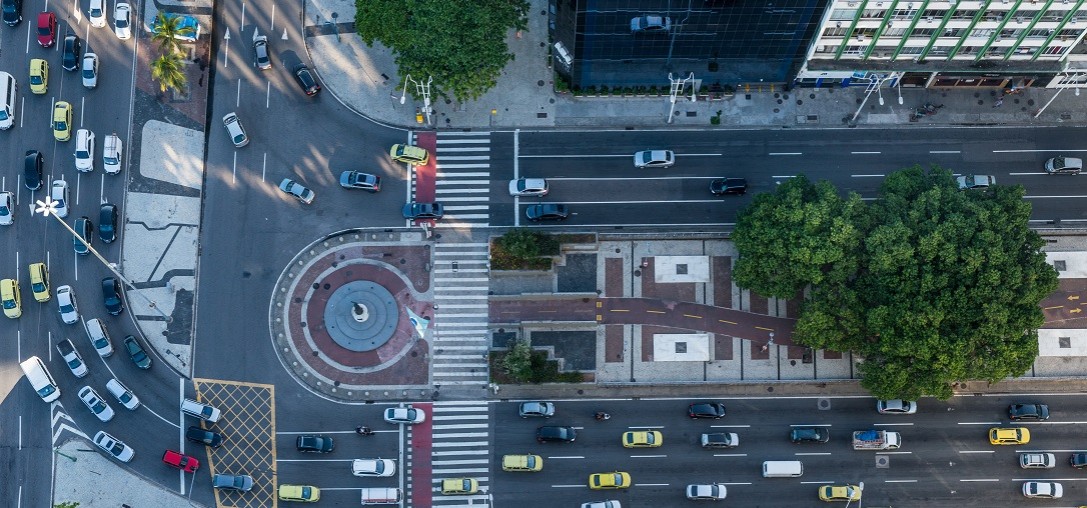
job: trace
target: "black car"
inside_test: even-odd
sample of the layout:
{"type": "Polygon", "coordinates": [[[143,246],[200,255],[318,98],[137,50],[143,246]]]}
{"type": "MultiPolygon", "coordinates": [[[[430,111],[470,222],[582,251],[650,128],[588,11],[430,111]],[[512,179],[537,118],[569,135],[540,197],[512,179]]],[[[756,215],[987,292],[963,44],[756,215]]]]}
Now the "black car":
{"type": "Polygon", "coordinates": [[[1008,415],[1011,420],[1048,420],[1050,416],[1048,406],[1043,404],[1011,404],[1008,409],[1008,415]]]}
{"type": "Polygon", "coordinates": [[[293,74],[296,80],[306,95],[311,96],[315,95],[321,90],[321,86],[317,82],[312,72],[303,64],[299,64],[293,69],[293,74]]]}
{"type": "Polygon", "coordinates": [[[1073,453],[1070,457],[1069,462],[1072,467],[1079,469],[1087,468],[1087,453],[1073,453]]]}
{"type": "Polygon", "coordinates": [[[326,453],[331,452],[334,448],[334,444],[331,437],[322,435],[299,435],[296,441],[296,447],[298,451],[305,452],[326,453]]]}
{"type": "Polygon", "coordinates": [[[36,150],[29,150],[25,152],[24,167],[24,183],[27,188],[32,191],[40,189],[42,185],[43,158],[41,153],[36,150]]]}
{"type": "Polygon", "coordinates": [[[63,47],[62,66],[64,70],[71,71],[75,71],[79,66],[81,58],[82,48],[81,40],[75,34],[68,34],[64,40],[63,47]]]}
{"type": "Polygon", "coordinates": [[[741,178],[724,178],[711,181],[710,188],[710,192],[714,195],[745,195],[747,188],[747,183],[745,179],[741,178]]]}
{"type": "Polygon", "coordinates": [[[566,205],[549,203],[531,205],[526,208],[526,216],[530,221],[551,220],[564,220],[568,218],[569,214],[566,205]]]}
{"type": "Polygon", "coordinates": [[[354,171],[343,171],[340,176],[339,182],[342,187],[350,189],[356,189],[365,190],[374,193],[380,191],[381,182],[381,178],[375,175],[354,171]]]}
{"type": "Polygon", "coordinates": [[[442,204],[438,203],[426,203],[412,202],[405,205],[402,210],[402,214],[405,219],[410,219],[414,220],[421,219],[441,219],[444,213],[444,208],[442,204]]]}
{"type": "Polygon", "coordinates": [[[190,441],[203,444],[217,449],[223,443],[223,437],[221,434],[204,429],[198,426],[189,426],[186,431],[185,437],[190,441]]]}
{"type": "Polygon", "coordinates": [[[99,237],[105,243],[112,243],[116,238],[117,218],[117,207],[109,203],[105,203],[100,206],[99,225],[99,237]]]}
{"type": "MultiPolygon", "coordinates": [[[[85,216],[80,216],[74,223],[73,228],[79,237],[84,239],[89,245],[93,240],[93,224],[89,218],[85,216]]],[[[75,252],[79,255],[87,255],[89,251],[88,247],[79,238],[73,237],[73,247],[75,252]]]]}
{"type": "Polygon", "coordinates": [[[689,418],[707,418],[718,419],[724,417],[726,413],[725,407],[723,404],[712,402],[708,402],[704,403],[697,403],[689,405],[688,414],[689,418]]]}
{"type": "Polygon", "coordinates": [[[561,442],[573,442],[576,438],[576,432],[574,428],[562,426],[542,426],[537,428],[536,438],[539,443],[556,441],[561,442]]]}
{"type": "Polygon", "coordinates": [[[121,285],[115,277],[107,277],[102,279],[103,302],[107,310],[110,314],[115,316],[121,314],[124,309],[123,300],[121,294],[121,285]]]}
{"type": "Polygon", "coordinates": [[[8,25],[13,27],[19,24],[23,18],[22,17],[22,0],[3,0],[0,3],[2,6],[2,17],[4,22],[8,25]]]}
{"type": "Polygon", "coordinates": [[[825,443],[829,441],[830,437],[828,429],[819,427],[798,427],[792,429],[790,433],[790,439],[792,443],[825,443]]]}
{"type": "Polygon", "coordinates": [[[124,344],[125,350],[137,367],[141,369],[149,369],[151,365],[152,361],[138,341],[133,335],[127,335],[124,340],[124,344]]]}

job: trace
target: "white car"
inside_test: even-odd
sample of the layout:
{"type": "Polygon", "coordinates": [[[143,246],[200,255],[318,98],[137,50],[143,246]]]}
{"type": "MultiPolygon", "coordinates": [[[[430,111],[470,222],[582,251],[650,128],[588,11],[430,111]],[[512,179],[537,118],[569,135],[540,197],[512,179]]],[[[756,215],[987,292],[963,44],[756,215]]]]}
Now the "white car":
{"type": "Polygon", "coordinates": [[[130,410],[136,410],[141,404],[137,396],[123,384],[116,379],[112,379],[106,383],[107,390],[125,407],[130,410]]]}
{"type": "Polygon", "coordinates": [[[76,135],[76,146],[74,154],[76,169],[81,172],[89,172],[93,170],[93,160],[95,149],[95,136],[93,132],[87,129],[78,129],[76,135]]]}
{"type": "Polygon", "coordinates": [[[67,182],[62,180],[56,180],[52,182],[51,193],[51,200],[56,202],[55,208],[55,212],[60,218],[64,218],[68,216],[69,210],[68,201],[69,203],[69,188],[67,182]]]}
{"type": "Polygon", "coordinates": [[[81,74],[83,86],[89,89],[93,89],[97,86],[98,72],[98,58],[96,54],[88,52],[84,54],[82,61],[81,74]]]}
{"type": "Polygon", "coordinates": [[[123,462],[127,462],[131,461],[134,455],[133,449],[111,435],[103,431],[99,431],[94,437],[93,441],[99,447],[117,459],[123,462]]]}
{"type": "Polygon", "coordinates": [[[12,192],[4,191],[6,192],[0,192],[0,225],[12,225],[14,221],[14,196],[12,192]]]}
{"type": "Polygon", "coordinates": [[[100,421],[107,422],[114,418],[115,414],[111,407],[102,399],[94,389],[88,386],[84,386],[79,390],[78,395],[83,402],[100,421]]]}
{"type": "Polygon", "coordinates": [[[119,39],[124,40],[131,38],[131,8],[130,4],[123,2],[119,2],[115,4],[113,18],[114,16],[114,32],[119,39]]]}
{"type": "Polygon", "coordinates": [[[1051,453],[1044,453],[1039,452],[1035,453],[1020,453],[1020,467],[1026,469],[1030,468],[1049,469],[1055,467],[1055,455],[1051,453]]]}
{"type": "Polygon", "coordinates": [[[246,134],[237,116],[233,111],[223,117],[223,122],[234,145],[239,148],[245,146],[249,143],[249,139],[246,134]]]}
{"type": "Polygon", "coordinates": [[[721,484],[693,484],[687,486],[686,493],[687,499],[694,500],[718,500],[725,499],[727,493],[726,486],[721,484]]]}
{"type": "Polygon", "coordinates": [[[105,27],[106,23],[105,4],[104,0],[90,0],[88,12],[88,18],[91,26],[98,28],[105,27]]]}
{"type": "Polygon", "coordinates": [[[673,166],[675,161],[674,156],[674,152],[670,150],[647,150],[635,153],[633,159],[635,168],[654,168],[659,167],[663,168],[673,166]]]}
{"type": "Polygon", "coordinates": [[[621,503],[617,500],[605,500],[607,501],[591,502],[583,503],[580,508],[621,508],[621,503]]]}
{"type": "Polygon", "coordinates": [[[57,288],[56,292],[59,311],[62,321],[67,324],[75,324],[79,319],[79,314],[76,299],[70,285],[62,285],[57,288]]]}
{"type": "Polygon", "coordinates": [[[102,159],[104,171],[108,174],[118,174],[121,170],[122,150],[123,146],[122,142],[117,134],[114,133],[107,136],[104,141],[102,159]]]}
{"type": "Polygon", "coordinates": [[[1028,498],[1056,499],[1063,497],[1063,488],[1060,483],[1052,482],[1043,482],[1032,481],[1023,483],[1022,488],[1023,495],[1028,498]]]}
{"type": "Polygon", "coordinates": [[[389,477],[394,475],[396,471],[396,465],[394,460],[376,458],[378,459],[354,459],[352,465],[352,475],[362,477],[389,477]]]}
{"type": "Polygon", "coordinates": [[[990,186],[995,184],[995,177],[990,175],[964,175],[956,178],[957,185],[960,190],[977,189],[986,189],[990,186]]]}
{"type": "Polygon", "coordinates": [[[541,178],[522,178],[509,181],[509,194],[512,196],[528,196],[541,197],[546,195],[549,191],[548,185],[546,180],[541,178]]]}
{"type": "Polygon", "coordinates": [[[881,400],[877,401],[877,411],[881,414],[913,414],[917,412],[918,406],[916,401],[907,401],[900,399],[893,399],[891,400],[881,400]]]}
{"type": "Polygon", "coordinates": [[[384,420],[389,423],[398,424],[417,424],[425,421],[426,416],[423,410],[414,408],[410,405],[406,407],[395,407],[386,409],[384,413],[384,420]]]}
{"type": "Polygon", "coordinates": [[[56,348],[61,355],[63,360],[74,375],[79,378],[86,377],[88,370],[84,361],[69,339],[63,339],[56,344],[56,348]]]}
{"type": "Polygon", "coordinates": [[[90,342],[97,352],[102,358],[106,358],[112,355],[114,351],[110,338],[104,324],[98,318],[86,320],[85,325],[88,338],[90,342]]]}

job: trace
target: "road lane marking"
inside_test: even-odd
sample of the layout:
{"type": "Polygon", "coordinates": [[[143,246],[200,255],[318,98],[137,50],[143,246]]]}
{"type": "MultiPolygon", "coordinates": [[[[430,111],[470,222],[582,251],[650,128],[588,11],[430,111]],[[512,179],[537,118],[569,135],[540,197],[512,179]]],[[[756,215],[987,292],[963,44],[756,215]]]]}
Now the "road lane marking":
{"type": "Polygon", "coordinates": [[[932,154],[958,154],[963,153],[959,150],[930,150],[929,153],[932,154]]]}
{"type": "Polygon", "coordinates": [[[790,425],[790,427],[830,427],[833,425],[829,424],[792,424],[794,425],[790,425]]]}
{"type": "Polygon", "coordinates": [[[958,425],[1001,425],[1004,423],[1000,421],[995,421],[997,422],[957,422],[958,425]]]}
{"type": "Polygon", "coordinates": [[[831,484],[838,483],[832,480],[827,480],[825,481],[803,481],[799,483],[804,484],[831,484]]]}
{"type": "Polygon", "coordinates": [[[632,455],[629,457],[634,458],[665,458],[668,456],[667,455],[660,455],[632,455]]]}
{"type": "Polygon", "coordinates": [[[687,314],[683,314],[684,317],[692,318],[697,319],[702,319],[702,316],[693,315],[687,314]]]}
{"type": "Polygon", "coordinates": [[[919,480],[886,480],[883,482],[888,483],[915,483],[919,480]]]}
{"type": "Polygon", "coordinates": [[[1061,481],[1087,481],[1087,478],[1078,478],[1013,478],[1012,481],[1020,482],[1021,481],[1042,481],[1046,482],[1061,481]]]}
{"type": "Polygon", "coordinates": [[[794,455],[799,456],[824,456],[831,455],[831,453],[829,452],[797,452],[799,453],[794,453],[794,455]]]}
{"type": "Polygon", "coordinates": [[[722,485],[752,485],[752,483],[750,482],[727,482],[723,483],[719,483],[722,485]]]}
{"type": "Polygon", "coordinates": [[[873,424],[873,426],[912,426],[915,424],[913,423],[876,423],[878,424],[873,424]]]}
{"type": "Polygon", "coordinates": [[[714,454],[714,456],[721,457],[745,457],[748,455],[746,454],[714,454]]]}
{"type": "Polygon", "coordinates": [[[748,425],[711,425],[711,428],[749,428],[752,426],[748,425]]]}
{"type": "Polygon", "coordinates": [[[853,154],[880,154],[883,152],[873,151],[856,151],[852,152],[849,153],[853,154]]]}
{"type": "Polygon", "coordinates": [[[648,425],[644,426],[628,426],[628,428],[633,429],[661,429],[665,427],[660,425],[655,426],[651,426],[648,425]]]}
{"type": "Polygon", "coordinates": [[[997,479],[961,479],[958,481],[963,482],[998,482],[1001,480],[997,479]]]}
{"type": "Polygon", "coordinates": [[[584,485],[552,485],[552,488],[588,488],[584,485]]]}
{"type": "MultiPolygon", "coordinates": [[[[633,153],[626,154],[551,154],[529,155],[522,155],[519,157],[530,158],[616,158],[620,157],[633,159],[633,153]]],[[[721,153],[675,153],[675,157],[700,156],[721,156],[725,154],[721,153]]]]}
{"type": "Polygon", "coordinates": [[[586,457],[582,456],[547,456],[548,461],[549,460],[560,459],[583,459],[586,457]]]}
{"type": "Polygon", "coordinates": [[[718,320],[719,322],[734,325],[738,324],[735,322],[725,320],[718,320]]]}
{"type": "Polygon", "coordinates": [[[912,452],[908,451],[900,451],[890,452],[885,451],[881,452],[876,452],[876,455],[882,455],[901,454],[912,454],[912,452]]]}
{"type": "Polygon", "coordinates": [[[671,484],[665,483],[656,484],[650,483],[639,483],[633,485],[638,486],[668,486],[671,484]]]}
{"type": "Polygon", "coordinates": [[[981,451],[969,450],[960,450],[959,452],[960,454],[975,453],[995,453],[995,450],[985,450],[981,451]]]}
{"type": "Polygon", "coordinates": [[[782,156],[786,155],[791,156],[803,155],[803,153],[801,152],[771,152],[766,155],[775,156],[782,156]]]}
{"type": "Polygon", "coordinates": [[[646,310],[647,314],[648,313],[665,314],[666,312],[665,311],[653,310],[646,310]]]}
{"type": "Polygon", "coordinates": [[[884,174],[861,174],[859,175],[849,175],[852,177],[857,178],[868,177],[872,177],[881,178],[887,176],[884,174]]]}

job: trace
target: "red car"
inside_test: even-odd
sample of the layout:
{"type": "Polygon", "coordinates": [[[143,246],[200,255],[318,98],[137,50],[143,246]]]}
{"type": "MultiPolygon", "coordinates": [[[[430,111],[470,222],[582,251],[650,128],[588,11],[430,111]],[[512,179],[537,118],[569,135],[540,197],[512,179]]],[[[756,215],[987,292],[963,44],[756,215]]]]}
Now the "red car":
{"type": "Polygon", "coordinates": [[[37,39],[40,45],[46,48],[50,47],[55,43],[56,37],[56,16],[51,12],[48,11],[39,13],[37,20],[37,39]]]}
{"type": "Polygon", "coordinates": [[[171,466],[191,473],[196,471],[199,467],[199,462],[196,458],[189,456],[170,450],[166,450],[162,458],[163,462],[171,466]]]}

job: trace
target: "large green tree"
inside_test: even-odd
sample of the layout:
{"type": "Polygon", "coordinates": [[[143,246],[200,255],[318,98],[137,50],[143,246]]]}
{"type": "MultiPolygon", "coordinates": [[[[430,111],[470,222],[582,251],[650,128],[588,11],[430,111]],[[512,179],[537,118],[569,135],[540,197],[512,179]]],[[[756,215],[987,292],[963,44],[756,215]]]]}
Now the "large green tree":
{"type": "Polygon", "coordinates": [[[926,170],[918,166],[888,175],[876,200],[855,216],[854,226],[863,238],[859,249],[853,252],[855,272],[846,277],[823,278],[823,282],[813,282],[794,334],[794,341],[811,347],[854,352],[863,357],[862,384],[880,398],[915,398],[925,394],[948,398],[953,382],[969,380],[997,381],[1026,372],[1037,355],[1037,329],[1043,322],[1039,301],[1057,288],[1056,271],[1046,263],[1040,236],[1028,228],[1030,209],[1021,186],[995,186],[985,191],[959,191],[950,171],[936,167],[926,170]]]}
{"type": "MultiPolygon", "coordinates": [[[[513,57],[505,41],[508,31],[527,29],[528,0],[480,0],[460,1],[438,0],[356,0],[355,28],[368,46],[377,41],[394,50],[401,80],[407,75],[424,82],[433,76],[432,93],[442,92],[461,102],[477,98],[494,86],[503,68],[513,57]]],[[[408,91],[414,95],[416,90],[409,86],[408,91]]]]}

